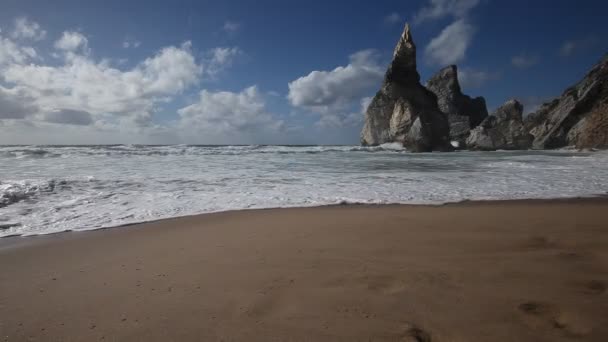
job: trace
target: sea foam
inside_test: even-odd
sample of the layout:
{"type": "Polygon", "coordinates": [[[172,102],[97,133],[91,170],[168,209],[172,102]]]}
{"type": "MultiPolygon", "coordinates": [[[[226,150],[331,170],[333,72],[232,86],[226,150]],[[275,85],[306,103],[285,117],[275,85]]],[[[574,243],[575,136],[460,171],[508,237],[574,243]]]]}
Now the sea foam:
{"type": "Polygon", "coordinates": [[[0,146],[0,236],[44,234],[68,230],[85,230],[192,214],[244,209],[311,206],[345,203],[383,204],[388,203],[435,204],[467,200],[485,200],[590,196],[605,195],[608,191],[608,152],[547,151],[426,153],[411,154],[395,143],[374,147],[350,146],[201,146],[181,145],[159,146],[126,145],[104,146],[0,146]]]}

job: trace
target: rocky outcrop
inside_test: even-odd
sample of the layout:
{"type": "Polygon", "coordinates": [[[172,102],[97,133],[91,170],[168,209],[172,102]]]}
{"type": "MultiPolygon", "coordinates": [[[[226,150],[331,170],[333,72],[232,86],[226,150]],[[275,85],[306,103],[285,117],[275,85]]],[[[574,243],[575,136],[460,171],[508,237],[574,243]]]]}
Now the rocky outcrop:
{"type": "Polygon", "coordinates": [[[481,122],[479,126],[470,131],[470,136],[466,139],[466,144],[469,149],[476,150],[484,150],[488,151],[501,149],[506,150],[517,150],[528,149],[532,146],[533,136],[527,132],[524,126],[522,117],[523,109],[522,104],[515,100],[510,100],[481,122]]]}
{"type": "Polygon", "coordinates": [[[438,150],[451,150],[449,138],[449,126],[446,116],[438,108],[436,96],[420,84],[420,77],[416,68],[416,47],[407,24],[395,49],[392,61],[387,71],[381,88],[371,102],[366,112],[364,125],[361,135],[361,144],[366,145],[377,145],[390,142],[401,142],[409,151],[420,152],[438,150]]]}
{"type": "Polygon", "coordinates": [[[437,98],[439,108],[447,117],[449,125],[449,136],[451,141],[456,143],[459,148],[465,148],[466,139],[468,138],[471,130],[479,125],[488,115],[485,99],[482,97],[472,98],[462,93],[458,78],[458,73],[456,65],[451,65],[441,70],[427,82],[426,88],[435,94],[437,98]]]}
{"type": "Polygon", "coordinates": [[[527,117],[525,123],[526,128],[534,136],[533,149],[547,149],[574,146],[581,148],[608,147],[608,54],[577,84],[569,88],[558,98],[544,105],[536,112],[527,117]]]}

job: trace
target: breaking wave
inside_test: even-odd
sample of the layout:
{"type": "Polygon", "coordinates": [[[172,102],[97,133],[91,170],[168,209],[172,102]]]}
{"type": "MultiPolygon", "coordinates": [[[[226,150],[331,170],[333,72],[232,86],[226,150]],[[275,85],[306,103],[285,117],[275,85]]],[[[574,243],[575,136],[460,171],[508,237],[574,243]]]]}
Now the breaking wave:
{"type": "Polygon", "coordinates": [[[467,200],[485,200],[539,198],[555,198],[602,195],[608,193],[608,152],[544,151],[465,152],[409,154],[399,143],[371,147],[351,146],[204,146],[182,145],[160,146],[133,145],[90,146],[0,146],[0,236],[45,234],[68,230],[86,230],[193,214],[246,209],[313,206],[350,203],[381,204],[390,203],[437,204],[467,200]]]}
{"type": "Polygon", "coordinates": [[[172,156],[191,155],[195,156],[208,155],[231,155],[254,154],[308,154],[350,152],[407,152],[401,144],[395,143],[382,144],[384,145],[366,147],[362,146],[308,146],[304,145],[298,146],[243,145],[227,146],[187,145],[154,146],[150,145],[106,145],[84,146],[39,146],[0,147],[0,157],[21,159],[28,158],[42,158],[79,156],[172,156]]]}

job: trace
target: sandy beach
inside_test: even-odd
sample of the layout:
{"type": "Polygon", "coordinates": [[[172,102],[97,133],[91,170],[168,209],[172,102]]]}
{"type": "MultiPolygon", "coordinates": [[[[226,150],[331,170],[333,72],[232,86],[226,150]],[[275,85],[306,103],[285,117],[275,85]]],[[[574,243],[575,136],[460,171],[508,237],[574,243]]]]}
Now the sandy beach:
{"type": "Polygon", "coordinates": [[[4,341],[429,341],[608,341],[608,201],[600,199],[587,200],[476,202],[438,206],[338,206],[311,208],[241,211],[177,218],[113,229],[0,240],[0,339],[4,341]]]}

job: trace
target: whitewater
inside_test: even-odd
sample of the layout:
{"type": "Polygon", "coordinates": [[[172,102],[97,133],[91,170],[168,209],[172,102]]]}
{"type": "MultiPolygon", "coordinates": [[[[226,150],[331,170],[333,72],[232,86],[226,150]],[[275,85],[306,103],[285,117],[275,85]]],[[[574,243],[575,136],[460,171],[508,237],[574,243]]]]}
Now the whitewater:
{"type": "Polygon", "coordinates": [[[69,230],[80,231],[186,215],[244,209],[313,206],[349,203],[380,204],[396,203],[419,204],[439,204],[469,200],[490,200],[602,196],[608,193],[608,152],[549,151],[425,153],[419,154],[408,153],[395,144],[376,147],[344,146],[198,146],[182,145],[160,146],[126,145],[101,146],[0,146],[0,237],[45,234],[69,230]]]}

